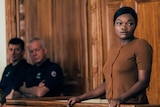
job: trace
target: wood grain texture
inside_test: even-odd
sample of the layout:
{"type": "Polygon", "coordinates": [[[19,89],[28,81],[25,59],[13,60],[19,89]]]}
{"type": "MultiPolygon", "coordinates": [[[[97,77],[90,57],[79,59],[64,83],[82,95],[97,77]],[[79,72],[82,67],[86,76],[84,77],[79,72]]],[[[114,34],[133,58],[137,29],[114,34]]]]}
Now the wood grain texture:
{"type": "MultiPolygon", "coordinates": [[[[59,98],[55,97],[57,98],[52,97],[54,98],[49,98],[48,101],[45,97],[44,101],[41,97],[41,99],[36,98],[34,99],[23,99],[11,100],[7,100],[7,107],[67,107],[67,100],[60,100],[60,99],[64,97],[59,98]],[[59,99],[59,100],[55,100],[58,99],[59,99]]],[[[95,99],[93,100],[95,101],[97,100],[97,102],[88,102],[77,103],[72,107],[94,107],[92,106],[97,107],[109,107],[107,103],[100,103],[99,104],[98,99],[95,99]]],[[[151,105],[148,104],[144,105],[146,104],[142,105],[144,104],[140,105],[132,104],[126,105],[128,104],[122,105],[124,104],[120,105],[120,107],[160,107],[160,105],[156,104],[158,105],[149,104],[151,105]]]]}

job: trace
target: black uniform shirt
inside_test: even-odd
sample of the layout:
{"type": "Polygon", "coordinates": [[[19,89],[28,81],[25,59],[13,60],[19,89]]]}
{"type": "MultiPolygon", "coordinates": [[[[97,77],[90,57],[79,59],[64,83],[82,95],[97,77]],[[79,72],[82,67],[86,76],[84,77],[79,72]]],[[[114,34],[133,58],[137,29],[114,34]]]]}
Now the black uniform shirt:
{"type": "Polygon", "coordinates": [[[61,69],[59,65],[50,61],[49,59],[46,59],[41,65],[37,67],[35,64],[32,69],[29,70],[26,80],[26,86],[27,88],[35,86],[38,86],[40,82],[43,82],[47,88],[49,88],[50,91],[44,96],[47,97],[51,97],[60,95],[63,81],[63,74],[61,69]]]}
{"type": "Polygon", "coordinates": [[[15,65],[14,66],[11,64],[10,64],[6,66],[4,71],[2,75],[2,78],[0,82],[0,87],[4,92],[6,96],[10,93],[12,89],[16,90],[17,92],[22,85],[23,85],[24,79],[27,73],[28,69],[30,66],[31,65],[27,63],[25,59],[23,59],[15,65]]]}

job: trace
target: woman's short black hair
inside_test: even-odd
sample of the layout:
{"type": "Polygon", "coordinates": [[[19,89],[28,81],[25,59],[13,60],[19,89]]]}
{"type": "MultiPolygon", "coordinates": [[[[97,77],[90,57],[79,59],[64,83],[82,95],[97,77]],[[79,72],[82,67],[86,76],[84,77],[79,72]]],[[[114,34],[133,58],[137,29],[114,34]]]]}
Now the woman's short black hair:
{"type": "Polygon", "coordinates": [[[115,24],[115,20],[117,19],[117,17],[123,14],[130,14],[134,19],[137,26],[138,19],[137,14],[134,9],[130,7],[125,6],[120,8],[115,12],[114,16],[113,21],[115,24]]]}

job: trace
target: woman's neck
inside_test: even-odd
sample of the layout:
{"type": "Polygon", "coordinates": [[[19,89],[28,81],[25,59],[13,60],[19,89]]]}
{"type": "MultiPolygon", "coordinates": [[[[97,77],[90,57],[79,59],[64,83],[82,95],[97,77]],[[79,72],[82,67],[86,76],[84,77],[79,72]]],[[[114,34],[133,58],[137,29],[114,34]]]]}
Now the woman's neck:
{"type": "Polygon", "coordinates": [[[120,40],[120,44],[123,45],[125,45],[129,43],[136,38],[133,36],[129,38],[124,40],[120,40]]]}

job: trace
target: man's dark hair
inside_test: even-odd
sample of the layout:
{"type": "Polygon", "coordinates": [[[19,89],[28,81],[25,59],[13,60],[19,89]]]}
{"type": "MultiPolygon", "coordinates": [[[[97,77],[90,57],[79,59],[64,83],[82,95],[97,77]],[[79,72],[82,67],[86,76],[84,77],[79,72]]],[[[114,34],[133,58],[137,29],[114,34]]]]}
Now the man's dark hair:
{"type": "Polygon", "coordinates": [[[19,38],[15,37],[17,38],[13,38],[9,41],[8,46],[9,44],[20,45],[21,49],[24,50],[24,46],[25,44],[23,40],[19,38]]]}

